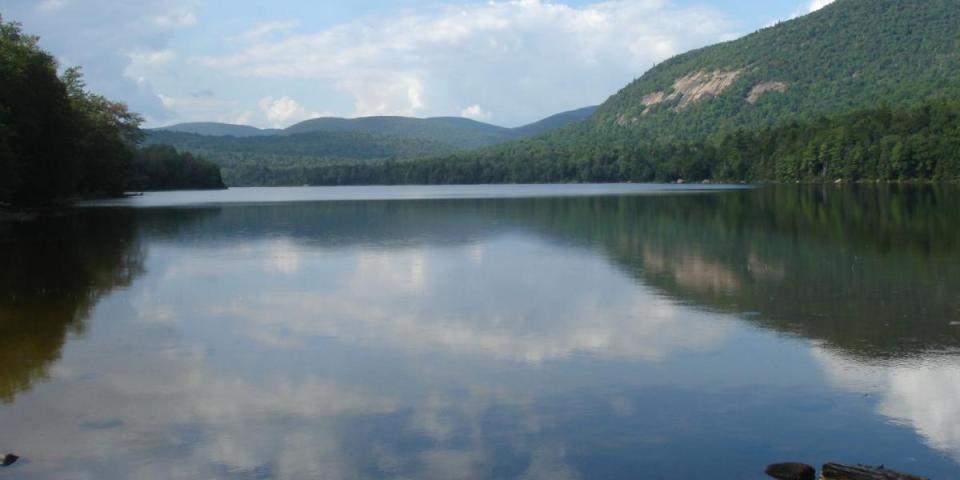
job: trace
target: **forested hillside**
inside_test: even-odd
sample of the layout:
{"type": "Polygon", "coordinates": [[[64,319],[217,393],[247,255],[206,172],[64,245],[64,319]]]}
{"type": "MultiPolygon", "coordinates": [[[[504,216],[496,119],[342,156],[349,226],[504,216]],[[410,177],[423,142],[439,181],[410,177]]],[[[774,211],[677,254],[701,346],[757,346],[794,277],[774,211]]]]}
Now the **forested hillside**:
{"type": "Polygon", "coordinates": [[[657,142],[696,139],[740,128],[762,128],[790,121],[800,121],[876,107],[883,103],[895,108],[934,98],[960,98],[960,3],[955,0],[840,0],[812,14],[769,27],[735,41],[723,43],[677,56],[655,67],[605,102],[584,128],[657,142]]]}
{"type": "Polygon", "coordinates": [[[512,129],[513,136],[520,139],[534,136],[580,122],[588,118],[596,112],[598,106],[591,106],[575,110],[559,113],[530,124],[512,129]]]}
{"type": "Polygon", "coordinates": [[[226,136],[243,137],[273,135],[281,132],[281,130],[271,129],[261,129],[250,126],[212,122],[194,122],[190,123],[183,123],[156,129],[154,131],[187,133],[200,135],[213,136],[226,136]]]}
{"type": "Polygon", "coordinates": [[[230,186],[260,186],[301,185],[306,183],[301,172],[327,165],[333,162],[349,160],[368,161],[376,159],[428,157],[456,152],[456,148],[440,143],[427,140],[356,132],[335,132],[319,131],[291,135],[251,136],[244,137],[222,136],[210,136],[179,132],[154,130],[147,135],[144,144],[149,145],[175,145],[178,149],[206,158],[222,168],[224,181],[230,186]]]}
{"type": "Polygon", "coordinates": [[[148,145],[161,144],[173,145],[182,150],[205,153],[215,157],[219,154],[230,153],[287,156],[305,156],[323,158],[346,158],[363,159],[425,156],[452,152],[457,149],[444,144],[427,140],[365,133],[320,131],[286,136],[238,137],[210,136],[186,133],[163,131],[153,131],[143,142],[148,145]]]}
{"type": "Polygon", "coordinates": [[[273,185],[297,185],[308,183],[306,172],[327,166],[353,160],[429,158],[530,137],[584,120],[595,111],[596,106],[557,114],[531,124],[510,129],[462,118],[444,117],[422,119],[405,117],[321,118],[304,121],[283,130],[263,130],[248,126],[211,123],[196,123],[182,124],[147,131],[145,144],[170,144],[182,150],[202,155],[222,167],[225,181],[232,186],[273,185]]]}
{"type": "Polygon", "coordinates": [[[352,160],[403,159],[433,157],[529,137],[583,120],[595,111],[596,107],[587,108],[561,113],[525,126],[509,129],[463,118],[445,117],[423,119],[402,117],[326,118],[307,120],[283,130],[262,130],[247,126],[212,123],[198,123],[182,124],[148,131],[145,140],[146,145],[166,144],[204,156],[222,167],[225,181],[232,186],[271,185],[298,185],[306,183],[307,171],[352,160]]]}
{"type": "Polygon", "coordinates": [[[385,136],[399,139],[425,141],[444,145],[450,149],[467,149],[498,144],[518,138],[509,129],[464,118],[446,117],[428,118],[424,119],[404,117],[364,117],[355,119],[333,118],[320,118],[304,121],[283,130],[283,134],[288,135],[322,132],[331,133],[349,133],[385,136]]]}
{"type": "Polygon", "coordinates": [[[222,178],[220,168],[214,163],[202,158],[196,157],[188,152],[178,152],[174,147],[167,145],[155,145],[142,148],[137,151],[132,164],[132,170],[128,184],[129,189],[141,191],[216,189],[222,189],[226,188],[222,178]]]}
{"type": "Polygon", "coordinates": [[[960,181],[960,102],[941,102],[937,101],[895,110],[886,107],[761,130],[739,130],[716,139],[691,142],[643,143],[606,143],[587,138],[573,148],[549,148],[539,141],[519,142],[487,150],[408,161],[332,161],[297,171],[296,184],[332,185],[351,184],[432,184],[605,182],[741,181],[820,182],[877,180],[886,181],[960,181]]]}

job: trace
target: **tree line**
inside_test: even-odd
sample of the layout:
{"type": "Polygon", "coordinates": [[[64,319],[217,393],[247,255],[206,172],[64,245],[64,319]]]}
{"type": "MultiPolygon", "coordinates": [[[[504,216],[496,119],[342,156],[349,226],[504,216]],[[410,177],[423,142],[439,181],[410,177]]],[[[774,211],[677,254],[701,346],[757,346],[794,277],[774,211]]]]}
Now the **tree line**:
{"type": "MultiPolygon", "coordinates": [[[[126,105],[87,91],[80,68],[69,68],[60,73],[56,59],[38,46],[38,38],[24,33],[18,23],[4,21],[0,18],[0,143],[0,204],[40,204],[87,197],[120,195],[136,184],[151,185],[152,181],[143,179],[152,172],[144,163],[157,154],[138,154],[137,144],[142,140],[142,117],[128,109],[126,105]]],[[[164,152],[175,163],[205,165],[194,170],[208,175],[211,165],[194,158],[188,159],[168,150],[164,152]]]]}
{"type": "Polygon", "coordinates": [[[702,181],[757,182],[960,181],[960,102],[929,101],[905,108],[879,108],[805,122],[793,122],[777,127],[753,131],[741,129],[720,137],[694,142],[652,144],[636,137],[583,135],[567,137],[563,142],[548,143],[535,139],[475,151],[417,159],[321,160],[277,162],[277,166],[249,161],[234,163],[230,176],[250,184],[298,185],[548,183],[591,182],[698,182],[702,181]]]}

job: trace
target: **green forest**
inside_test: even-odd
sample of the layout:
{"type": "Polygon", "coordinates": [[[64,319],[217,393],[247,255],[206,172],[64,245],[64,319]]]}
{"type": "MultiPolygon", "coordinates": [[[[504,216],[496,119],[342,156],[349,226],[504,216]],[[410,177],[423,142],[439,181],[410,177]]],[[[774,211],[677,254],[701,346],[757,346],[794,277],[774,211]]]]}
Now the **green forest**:
{"type": "Polygon", "coordinates": [[[167,145],[152,145],[138,149],[133,160],[127,185],[129,190],[150,191],[190,189],[222,189],[226,188],[222,178],[220,168],[212,162],[195,156],[188,152],[178,152],[174,147],[167,145]]]}
{"type": "Polygon", "coordinates": [[[584,182],[674,182],[678,181],[757,182],[960,181],[960,102],[935,101],[898,109],[887,107],[753,131],[740,129],[715,140],[656,144],[620,138],[587,137],[561,145],[549,145],[536,139],[475,151],[421,159],[335,160],[274,158],[269,167],[252,159],[235,158],[228,166],[232,182],[241,185],[273,184],[284,185],[549,183],[584,182]]]}
{"type": "Polygon", "coordinates": [[[199,159],[181,157],[173,150],[138,153],[138,144],[143,136],[140,126],[143,119],[124,105],[88,91],[79,68],[69,68],[60,73],[56,59],[38,46],[38,38],[24,33],[18,23],[6,23],[0,18],[0,151],[0,204],[32,205],[103,196],[117,196],[138,186],[164,185],[164,189],[179,186],[222,188],[222,182],[200,183],[195,177],[182,184],[168,184],[170,179],[184,180],[183,173],[196,172],[205,178],[214,179],[210,172],[215,166],[199,159]],[[167,165],[181,163],[179,177],[149,178],[152,174],[164,170],[155,168],[158,154],[169,155],[167,165]]]}
{"type": "MultiPolygon", "coordinates": [[[[699,139],[724,134],[739,128],[754,129],[776,126],[786,121],[804,122],[879,107],[882,103],[898,109],[933,99],[960,99],[960,2],[953,0],[839,0],[814,13],[773,25],[741,38],[684,53],[662,62],[610,98],[580,129],[599,134],[628,134],[658,143],[699,139]],[[719,77],[726,72],[729,83],[717,82],[699,99],[691,90],[719,77]],[[660,91],[666,95],[659,100],[654,96],[660,91]],[[693,79],[698,73],[704,77],[698,81],[693,79]]],[[[562,138],[568,132],[557,132],[562,138]]]]}

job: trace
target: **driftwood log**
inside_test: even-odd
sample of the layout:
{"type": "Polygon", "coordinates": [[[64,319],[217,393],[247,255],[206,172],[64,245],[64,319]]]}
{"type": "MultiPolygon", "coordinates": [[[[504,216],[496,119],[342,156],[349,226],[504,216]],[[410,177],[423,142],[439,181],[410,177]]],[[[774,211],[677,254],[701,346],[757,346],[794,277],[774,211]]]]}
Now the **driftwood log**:
{"type": "Polygon", "coordinates": [[[822,478],[825,480],[929,480],[922,477],[913,476],[886,469],[882,467],[852,466],[836,464],[825,464],[822,470],[822,478]]]}

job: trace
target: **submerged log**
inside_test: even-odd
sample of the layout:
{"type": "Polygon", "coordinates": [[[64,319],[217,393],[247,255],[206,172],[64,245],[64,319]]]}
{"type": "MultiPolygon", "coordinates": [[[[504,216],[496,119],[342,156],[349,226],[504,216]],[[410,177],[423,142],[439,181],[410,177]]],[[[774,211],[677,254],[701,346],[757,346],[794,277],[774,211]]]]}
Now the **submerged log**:
{"type": "Polygon", "coordinates": [[[929,480],[925,478],[909,475],[886,469],[882,467],[854,466],[835,464],[825,464],[822,470],[822,480],[929,480]]]}
{"type": "Polygon", "coordinates": [[[765,473],[769,476],[781,480],[816,480],[816,470],[811,466],[800,463],[782,463],[768,466],[765,473]]]}

